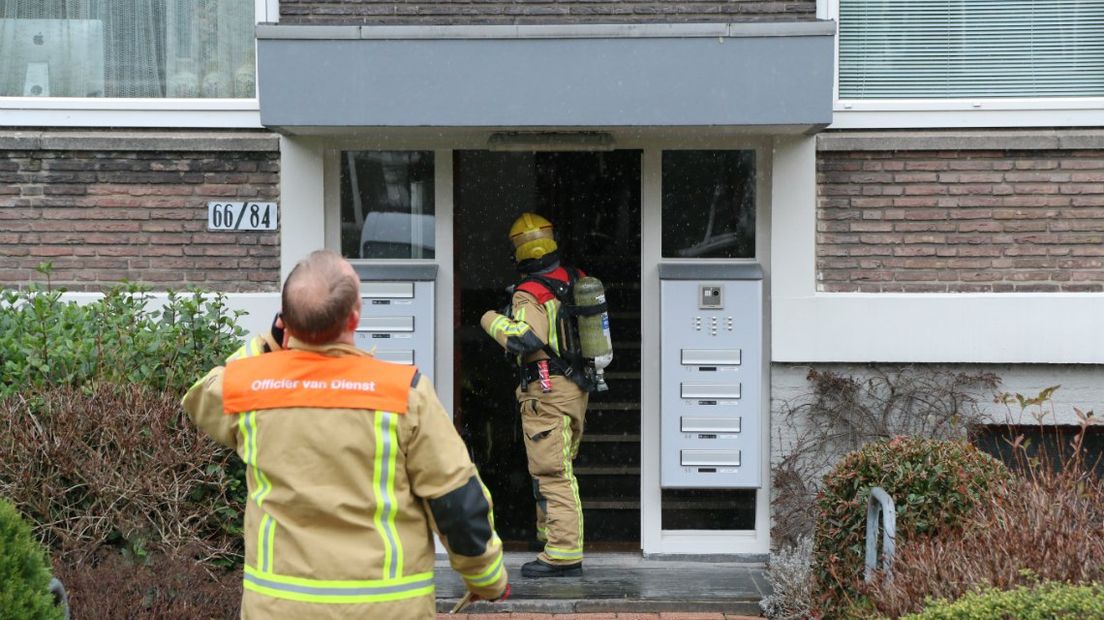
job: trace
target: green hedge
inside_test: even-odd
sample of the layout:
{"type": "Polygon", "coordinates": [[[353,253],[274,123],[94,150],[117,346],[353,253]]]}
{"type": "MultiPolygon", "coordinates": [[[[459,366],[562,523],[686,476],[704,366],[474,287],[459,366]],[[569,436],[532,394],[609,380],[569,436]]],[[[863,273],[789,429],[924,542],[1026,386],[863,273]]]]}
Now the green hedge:
{"type": "Polygon", "coordinates": [[[912,620],[1004,620],[1010,618],[1021,620],[1050,620],[1062,618],[1073,620],[1104,620],[1104,584],[1078,585],[1049,582],[1030,588],[1021,586],[1013,590],[1001,591],[993,589],[969,594],[953,602],[941,601],[929,605],[922,612],[904,617],[912,620]]]}
{"type": "Polygon", "coordinates": [[[30,528],[15,508],[7,501],[0,499],[0,617],[25,620],[41,620],[62,618],[63,613],[54,603],[52,595],[48,591],[50,576],[43,548],[33,539],[30,528]]]}
{"type": "Polygon", "coordinates": [[[167,301],[159,308],[151,307],[152,296],[143,288],[134,284],[111,287],[101,299],[85,304],[62,300],[63,290],[52,290],[33,285],[27,290],[3,290],[0,297],[0,398],[16,393],[24,394],[53,385],[82,385],[92,380],[124,384],[135,384],[180,395],[194,380],[219,363],[242,343],[243,331],[235,324],[239,314],[228,309],[224,296],[195,290],[182,294],[169,291],[167,301]]]}

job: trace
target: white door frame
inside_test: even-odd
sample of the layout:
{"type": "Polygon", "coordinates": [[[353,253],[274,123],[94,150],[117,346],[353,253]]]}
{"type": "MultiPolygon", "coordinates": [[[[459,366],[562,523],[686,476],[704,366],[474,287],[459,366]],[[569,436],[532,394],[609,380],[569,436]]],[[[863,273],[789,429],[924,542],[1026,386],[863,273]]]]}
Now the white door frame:
{"type": "MultiPolygon", "coordinates": [[[[770,510],[770,350],[771,230],[772,194],[787,194],[787,184],[796,182],[790,175],[801,175],[800,184],[815,183],[815,165],[811,170],[806,158],[789,154],[808,152],[808,148],[792,148],[816,139],[810,136],[787,136],[783,138],[715,130],[635,129],[631,131],[613,131],[616,148],[642,151],[641,172],[641,298],[641,547],[644,554],[743,555],[760,556],[769,552],[770,510]],[[667,149],[754,149],[757,154],[757,260],[764,269],[764,323],[761,460],[762,486],[757,494],[754,531],[661,530],[659,471],[659,286],[657,266],[661,259],[661,154],[667,149]],[[776,183],[772,172],[776,166],[789,177],[776,183]]],[[[453,411],[453,212],[453,149],[486,149],[489,130],[377,131],[337,136],[281,136],[281,173],[282,229],[295,234],[281,234],[281,281],[300,258],[320,247],[338,247],[339,171],[337,159],[341,149],[432,150],[435,154],[436,258],[428,262],[438,265],[435,330],[437,359],[435,367],[437,390],[448,411],[453,411]]]]}

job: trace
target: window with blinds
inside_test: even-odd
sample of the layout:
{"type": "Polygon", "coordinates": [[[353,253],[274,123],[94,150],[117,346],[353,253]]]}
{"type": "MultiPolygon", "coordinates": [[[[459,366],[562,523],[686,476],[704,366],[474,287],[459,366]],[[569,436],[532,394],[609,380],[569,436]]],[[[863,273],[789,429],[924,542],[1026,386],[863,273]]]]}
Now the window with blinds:
{"type": "Polygon", "coordinates": [[[1104,0],[839,0],[839,99],[871,99],[997,97],[1083,97],[1104,96],[1104,0]]]}

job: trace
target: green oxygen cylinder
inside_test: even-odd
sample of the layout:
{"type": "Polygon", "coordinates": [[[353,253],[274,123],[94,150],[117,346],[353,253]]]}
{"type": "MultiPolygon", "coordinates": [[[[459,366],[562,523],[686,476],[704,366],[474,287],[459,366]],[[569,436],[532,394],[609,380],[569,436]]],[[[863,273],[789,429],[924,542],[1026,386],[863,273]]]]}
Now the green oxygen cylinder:
{"type": "MultiPolygon", "coordinates": [[[[604,311],[594,314],[577,316],[581,352],[583,357],[593,362],[597,392],[609,389],[604,379],[604,370],[612,361],[613,355],[609,324],[608,311],[604,311]]],[[[604,286],[599,279],[589,276],[579,279],[574,286],[574,304],[581,309],[606,303],[604,286]]]]}

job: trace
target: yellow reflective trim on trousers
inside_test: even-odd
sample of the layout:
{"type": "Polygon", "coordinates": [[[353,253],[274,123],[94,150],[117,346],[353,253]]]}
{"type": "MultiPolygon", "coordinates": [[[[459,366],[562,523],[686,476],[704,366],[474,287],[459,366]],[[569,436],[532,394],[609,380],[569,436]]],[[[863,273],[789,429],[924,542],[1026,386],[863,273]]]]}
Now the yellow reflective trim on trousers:
{"type": "Polygon", "coordinates": [[[247,564],[242,586],[249,590],[272,597],[303,602],[330,604],[345,604],[382,602],[420,597],[434,594],[433,572],[426,572],[395,579],[363,580],[316,580],[262,572],[247,564]]]}
{"type": "Polygon", "coordinates": [[[477,574],[470,574],[460,573],[465,581],[474,586],[485,586],[495,583],[499,578],[503,570],[503,555],[501,550],[496,556],[491,565],[485,570],[477,574]]]}
{"type": "Polygon", "coordinates": [[[583,552],[581,548],[566,550],[553,547],[545,546],[544,551],[550,558],[555,559],[570,560],[583,558],[583,552]]]}
{"type": "Polygon", "coordinates": [[[572,441],[571,430],[571,418],[565,415],[563,418],[563,428],[564,474],[572,490],[578,522],[578,549],[580,558],[582,555],[584,535],[584,529],[582,505],[578,487],[578,483],[573,471],[572,441]]]}
{"type": "Polygon", "coordinates": [[[395,414],[381,411],[375,411],[375,424],[376,446],[373,470],[373,489],[376,499],[376,509],[373,520],[382,539],[384,552],[383,571],[385,576],[392,579],[398,578],[402,574],[403,558],[401,543],[395,527],[395,518],[398,508],[394,490],[398,447],[397,434],[397,420],[395,414]]]}

